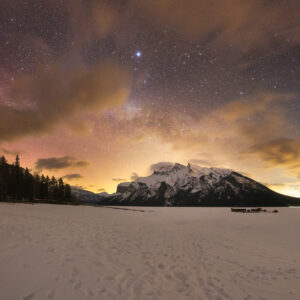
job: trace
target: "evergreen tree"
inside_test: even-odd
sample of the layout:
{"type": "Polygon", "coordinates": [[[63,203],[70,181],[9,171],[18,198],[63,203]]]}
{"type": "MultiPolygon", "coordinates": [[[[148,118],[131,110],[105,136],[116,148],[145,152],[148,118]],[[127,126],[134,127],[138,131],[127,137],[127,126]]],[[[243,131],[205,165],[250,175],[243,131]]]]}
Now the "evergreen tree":
{"type": "Polygon", "coordinates": [[[0,160],[0,201],[6,200],[6,199],[8,195],[8,165],[6,160],[4,156],[2,156],[0,160]]]}
{"type": "Polygon", "coordinates": [[[58,199],[62,201],[66,200],[65,199],[65,188],[64,183],[62,178],[59,178],[58,185],[58,199]]]}
{"type": "Polygon", "coordinates": [[[65,187],[65,200],[67,201],[71,201],[71,188],[69,184],[66,184],[65,187]]]}
{"type": "Polygon", "coordinates": [[[2,156],[0,160],[0,166],[2,166],[2,167],[7,165],[7,162],[5,156],[2,156]]]}
{"type": "Polygon", "coordinates": [[[29,172],[28,168],[26,168],[24,174],[24,198],[30,200],[34,199],[33,198],[34,190],[33,185],[34,187],[34,179],[32,175],[29,172]]]}
{"type": "Polygon", "coordinates": [[[18,200],[22,199],[22,189],[21,180],[22,174],[20,166],[20,161],[19,156],[17,153],[15,163],[13,167],[13,171],[14,175],[13,182],[15,194],[15,198],[18,200]]]}
{"type": "Polygon", "coordinates": [[[0,201],[11,200],[15,201],[20,200],[26,201],[47,199],[51,200],[64,202],[72,200],[71,193],[71,188],[69,185],[65,185],[61,177],[58,181],[53,175],[51,179],[47,176],[36,174],[33,176],[26,167],[25,171],[20,165],[20,159],[18,154],[13,164],[8,164],[4,156],[0,157],[0,201]]]}
{"type": "Polygon", "coordinates": [[[18,153],[16,156],[15,165],[15,166],[20,168],[20,161],[18,153]]]}
{"type": "Polygon", "coordinates": [[[50,180],[49,176],[46,176],[45,183],[45,199],[49,199],[49,188],[50,180]]]}
{"type": "Polygon", "coordinates": [[[34,199],[41,199],[41,180],[39,175],[37,173],[34,177],[34,184],[33,188],[34,192],[34,199]]]}
{"type": "Polygon", "coordinates": [[[42,174],[40,178],[40,198],[43,199],[47,199],[48,197],[48,184],[44,175],[42,174]]]}
{"type": "Polygon", "coordinates": [[[52,176],[50,181],[49,188],[49,198],[52,199],[57,199],[58,197],[58,187],[56,178],[53,176],[52,176]]]}

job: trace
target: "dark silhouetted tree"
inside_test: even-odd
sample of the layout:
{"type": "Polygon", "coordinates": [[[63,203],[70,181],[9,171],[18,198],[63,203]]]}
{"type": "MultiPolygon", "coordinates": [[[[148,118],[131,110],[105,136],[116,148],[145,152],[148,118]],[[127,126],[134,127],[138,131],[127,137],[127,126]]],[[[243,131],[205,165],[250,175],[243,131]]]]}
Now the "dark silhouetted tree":
{"type": "Polygon", "coordinates": [[[9,167],[6,160],[4,156],[2,156],[0,160],[0,201],[6,200],[7,196],[8,196],[9,178],[9,167]]]}
{"type": "Polygon", "coordinates": [[[65,188],[64,183],[62,178],[59,178],[58,183],[58,199],[62,201],[65,200],[65,188]]]}
{"type": "Polygon", "coordinates": [[[65,197],[66,201],[71,201],[71,188],[69,184],[66,184],[65,187],[65,197]]]}
{"type": "Polygon", "coordinates": [[[30,200],[32,200],[34,195],[34,179],[32,175],[29,172],[28,168],[26,168],[24,174],[24,190],[23,188],[24,194],[24,198],[30,200]]]}
{"type": "Polygon", "coordinates": [[[26,167],[24,170],[20,165],[20,158],[17,154],[14,164],[8,164],[4,156],[0,157],[0,201],[10,200],[15,201],[20,200],[24,201],[33,200],[42,200],[68,202],[72,200],[71,189],[70,185],[65,185],[61,178],[57,181],[54,176],[51,179],[47,176],[36,174],[33,176],[26,167]]]}

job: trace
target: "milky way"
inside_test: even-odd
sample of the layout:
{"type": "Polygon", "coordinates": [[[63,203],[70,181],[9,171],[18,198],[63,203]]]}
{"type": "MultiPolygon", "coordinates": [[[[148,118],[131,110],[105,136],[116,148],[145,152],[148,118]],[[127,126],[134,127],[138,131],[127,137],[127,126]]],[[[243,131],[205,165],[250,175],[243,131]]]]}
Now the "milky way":
{"type": "Polygon", "coordinates": [[[151,1],[123,0],[116,1],[86,0],[80,1],[2,0],[0,4],[0,149],[10,160],[19,151],[23,163],[35,170],[64,177],[72,183],[94,191],[101,190],[114,191],[118,179],[129,180],[134,175],[146,175],[152,165],[161,161],[173,161],[231,168],[244,173],[283,193],[300,195],[300,84],[300,5],[298,1],[262,0],[247,1],[241,0],[218,1],[192,0],[188,1],[170,0],[151,1]],[[55,168],[47,165],[41,171],[38,164],[42,159],[56,162],[55,168]],[[66,166],[58,163],[65,160],[73,162],[66,166]],[[79,161],[87,161],[84,165],[75,165],[79,161]]]}

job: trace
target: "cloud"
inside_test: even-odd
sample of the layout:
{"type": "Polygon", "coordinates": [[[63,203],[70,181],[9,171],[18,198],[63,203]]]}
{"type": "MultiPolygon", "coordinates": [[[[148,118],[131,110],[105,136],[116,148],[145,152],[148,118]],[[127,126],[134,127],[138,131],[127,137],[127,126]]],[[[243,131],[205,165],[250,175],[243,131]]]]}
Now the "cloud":
{"type": "Polygon", "coordinates": [[[152,164],[149,168],[151,172],[153,172],[163,167],[169,167],[174,165],[174,163],[168,162],[157,162],[159,163],[152,164]]]}
{"type": "Polygon", "coordinates": [[[216,115],[226,121],[235,121],[249,118],[256,114],[263,113],[271,106],[269,105],[278,104],[285,104],[294,99],[295,99],[295,95],[291,94],[271,93],[259,93],[242,99],[234,100],[222,106],[214,112],[216,115]]]}
{"type": "MultiPolygon", "coordinates": [[[[204,150],[212,144],[216,145],[224,142],[226,147],[233,147],[237,143],[243,143],[245,148],[249,144],[254,144],[258,140],[276,135],[281,137],[288,129],[289,123],[285,113],[286,104],[298,101],[294,95],[269,93],[259,93],[239,100],[234,100],[214,110],[209,111],[204,114],[200,111],[192,114],[184,114],[180,111],[172,107],[172,113],[166,114],[164,109],[160,109],[156,106],[150,107],[145,106],[139,109],[127,111],[126,109],[113,115],[105,116],[101,119],[102,124],[109,124],[112,129],[112,134],[120,134],[124,137],[139,142],[145,137],[152,136],[160,139],[170,144],[176,149],[189,150],[211,154],[216,151],[204,150]],[[230,145],[229,140],[235,143],[230,145]],[[272,113],[265,113],[272,110],[272,113]]],[[[203,158],[193,157],[196,159],[203,159],[207,160],[207,157],[203,158]]]]}
{"type": "Polygon", "coordinates": [[[86,186],[79,185],[75,185],[71,187],[77,189],[82,190],[86,190],[89,188],[86,186]]]}
{"type": "Polygon", "coordinates": [[[136,180],[139,176],[136,172],[132,172],[130,178],[132,181],[136,180]]]}
{"type": "Polygon", "coordinates": [[[283,1],[272,1],[254,0],[250,1],[238,0],[217,1],[201,0],[203,1],[195,0],[186,1],[176,0],[165,0],[143,1],[133,0],[134,6],[141,10],[143,13],[151,19],[153,23],[160,27],[164,25],[180,33],[185,38],[192,40],[204,41],[212,46],[222,48],[237,47],[244,53],[255,48],[262,49],[276,45],[277,50],[288,48],[300,43],[299,3],[295,1],[281,2],[283,1]]]}
{"type": "Polygon", "coordinates": [[[2,153],[9,155],[15,155],[23,153],[20,151],[13,151],[6,149],[2,147],[0,147],[0,152],[4,152],[2,153]]]}
{"type": "Polygon", "coordinates": [[[280,138],[276,139],[272,139],[272,140],[256,144],[244,151],[243,155],[253,155],[258,157],[264,162],[268,165],[275,167],[282,166],[291,170],[298,171],[300,170],[300,140],[293,139],[287,138],[280,138]]]}
{"type": "MultiPolygon", "coordinates": [[[[124,182],[128,181],[128,179],[122,178],[113,178],[111,179],[115,182],[124,182]]],[[[139,177],[137,173],[133,172],[132,174],[131,172],[130,180],[134,181],[135,179],[139,177]]]]}
{"type": "Polygon", "coordinates": [[[116,7],[108,2],[96,1],[85,3],[79,0],[65,1],[54,0],[40,5],[30,5],[26,2],[19,3],[15,0],[5,0],[0,2],[0,18],[4,23],[10,24],[12,16],[18,16],[17,21],[25,26],[9,26],[9,33],[4,41],[0,38],[0,42],[6,46],[0,48],[0,56],[8,57],[9,66],[3,66],[7,71],[7,76],[14,78],[5,89],[3,96],[4,101],[0,100],[0,141],[10,141],[28,135],[40,135],[59,128],[63,123],[68,123],[72,130],[81,131],[86,130],[86,121],[81,119],[78,123],[72,122],[76,117],[86,112],[96,113],[123,104],[129,95],[130,87],[130,73],[127,68],[102,56],[91,64],[86,63],[84,52],[89,48],[93,40],[103,37],[111,31],[118,22],[118,11],[116,7]],[[15,68],[19,69],[19,61],[13,58],[22,57],[22,63],[30,69],[24,72],[11,71],[15,68]],[[44,26],[38,28],[36,18],[43,20],[44,26]],[[46,35],[44,27],[48,28],[46,35]],[[52,22],[55,18],[56,22],[52,22]]]}
{"type": "Polygon", "coordinates": [[[215,165],[215,162],[213,160],[197,159],[193,159],[189,161],[191,164],[195,164],[197,165],[211,167],[215,165]]]}
{"type": "Polygon", "coordinates": [[[35,168],[38,170],[42,170],[45,169],[50,170],[54,170],[63,169],[71,167],[85,167],[89,165],[89,162],[83,161],[78,161],[78,160],[74,158],[69,156],[64,156],[66,157],[60,157],[42,158],[37,160],[35,164],[35,168]]]}
{"type": "Polygon", "coordinates": [[[222,106],[214,111],[205,118],[209,128],[209,134],[213,134],[215,138],[223,139],[226,138],[230,138],[234,144],[232,146],[236,145],[236,143],[240,143],[240,147],[248,148],[262,141],[264,141],[285,136],[290,129],[289,121],[287,116],[287,112],[286,108],[288,104],[298,101],[296,95],[277,93],[258,93],[246,98],[242,101],[234,100],[222,106]]]}
{"type": "MultiPolygon", "coordinates": [[[[97,43],[106,38],[121,22],[119,4],[114,4],[110,1],[93,1],[69,0],[65,1],[55,0],[38,5],[30,5],[31,1],[27,1],[20,3],[16,0],[2,0],[0,4],[0,18],[2,24],[10,24],[6,30],[9,34],[0,36],[0,42],[4,45],[0,49],[0,57],[7,57],[1,66],[0,125],[0,144],[6,141],[10,142],[24,137],[41,135],[51,133],[58,129],[68,129],[79,134],[87,133],[90,125],[87,115],[91,118],[106,110],[122,105],[127,99],[130,92],[131,80],[130,71],[124,65],[114,60],[109,59],[110,53],[103,53],[91,61],[88,51],[97,43]],[[37,19],[42,20],[43,26],[39,26],[37,19]],[[20,56],[22,60],[22,72],[20,72],[20,56]],[[2,77],[7,76],[4,87],[2,77]],[[12,17],[17,19],[12,22],[12,17]],[[16,26],[20,24],[25,26],[16,26]]],[[[72,167],[85,167],[89,163],[77,161],[72,167]]]]}
{"type": "Polygon", "coordinates": [[[39,170],[46,169],[51,170],[68,168],[69,167],[72,165],[74,159],[71,157],[62,157],[58,158],[54,157],[52,158],[46,158],[38,159],[35,165],[35,168],[39,170]]]}
{"type": "Polygon", "coordinates": [[[102,38],[111,33],[115,29],[116,29],[121,22],[122,18],[118,5],[116,5],[111,1],[89,1],[84,3],[80,0],[70,0],[65,3],[65,7],[69,11],[71,16],[70,20],[73,33],[76,40],[78,42],[82,45],[86,44],[93,38],[102,38]]]}
{"type": "Polygon", "coordinates": [[[68,65],[61,62],[53,65],[40,67],[33,76],[29,75],[16,79],[10,90],[10,98],[20,106],[0,104],[0,140],[9,140],[29,134],[40,134],[48,131],[56,127],[63,122],[67,121],[71,116],[88,111],[97,112],[122,104],[127,98],[129,91],[129,79],[128,74],[124,69],[113,63],[106,61],[95,67],[86,67],[83,65],[68,65]],[[19,105],[25,102],[25,105],[19,105]]]}
{"type": "Polygon", "coordinates": [[[100,188],[96,190],[100,193],[105,192],[107,191],[103,188],[100,188]]]}
{"type": "Polygon", "coordinates": [[[88,161],[78,161],[74,163],[74,166],[81,167],[86,167],[90,165],[90,162],[88,161]]]}
{"type": "Polygon", "coordinates": [[[123,182],[127,180],[123,178],[122,178],[113,178],[111,179],[115,182],[123,182]]]}
{"type": "MultiPolygon", "coordinates": [[[[281,138],[289,136],[294,129],[290,119],[288,108],[298,102],[299,98],[295,95],[280,93],[256,93],[251,96],[229,102],[204,114],[200,111],[192,114],[185,114],[173,107],[170,113],[166,114],[164,109],[159,109],[155,106],[145,106],[129,110],[125,108],[115,114],[103,115],[100,121],[104,128],[111,128],[110,134],[114,139],[127,145],[130,142],[134,148],[135,144],[146,143],[151,138],[159,145],[170,145],[177,154],[185,158],[193,158],[192,162],[202,165],[229,168],[248,174],[253,178],[271,183],[274,177],[266,166],[274,168],[281,166],[281,171],[277,173],[276,177],[286,180],[287,176],[296,176],[296,168],[299,161],[296,157],[298,146],[300,141],[296,139],[292,141],[285,141],[281,138]],[[277,140],[276,144],[281,144],[275,147],[273,140],[277,140]]],[[[172,163],[167,162],[151,166],[151,172],[160,167],[172,163]]]]}
{"type": "Polygon", "coordinates": [[[69,180],[82,179],[83,177],[82,175],[77,173],[72,173],[74,174],[68,174],[62,177],[65,179],[69,180]]]}

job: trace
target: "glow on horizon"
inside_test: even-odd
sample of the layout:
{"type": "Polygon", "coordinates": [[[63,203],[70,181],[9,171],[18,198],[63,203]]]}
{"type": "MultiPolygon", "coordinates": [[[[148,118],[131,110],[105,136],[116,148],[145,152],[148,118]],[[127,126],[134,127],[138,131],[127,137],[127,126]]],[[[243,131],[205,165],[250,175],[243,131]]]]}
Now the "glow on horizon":
{"type": "Polygon", "coordinates": [[[272,185],[268,187],[272,190],[281,194],[300,198],[300,183],[297,189],[295,186],[294,188],[286,187],[284,186],[279,188],[277,187],[272,188],[272,185]]]}

